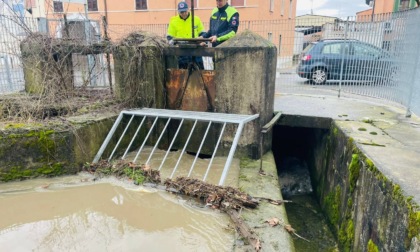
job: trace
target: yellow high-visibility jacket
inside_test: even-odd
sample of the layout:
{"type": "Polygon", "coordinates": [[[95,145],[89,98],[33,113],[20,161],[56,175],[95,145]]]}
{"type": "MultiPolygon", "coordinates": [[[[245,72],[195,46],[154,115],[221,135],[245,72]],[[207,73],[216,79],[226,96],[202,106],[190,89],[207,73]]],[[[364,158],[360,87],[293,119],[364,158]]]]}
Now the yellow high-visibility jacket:
{"type": "MultiPolygon", "coordinates": [[[[190,13],[186,20],[183,20],[179,15],[171,17],[170,22],[168,28],[167,36],[168,40],[175,38],[192,38],[192,20],[191,15],[190,13]]],[[[203,32],[204,28],[202,23],[199,17],[198,16],[194,16],[194,37],[196,38],[200,36],[203,32]]]]}

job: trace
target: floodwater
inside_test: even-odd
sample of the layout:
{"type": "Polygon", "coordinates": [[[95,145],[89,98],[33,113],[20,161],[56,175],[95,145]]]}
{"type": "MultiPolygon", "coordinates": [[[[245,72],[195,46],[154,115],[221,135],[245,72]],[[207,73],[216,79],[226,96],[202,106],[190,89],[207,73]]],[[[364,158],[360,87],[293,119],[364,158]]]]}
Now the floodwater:
{"type": "MultiPolygon", "coordinates": [[[[229,228],[230,221],[228,216],[217,211],[206,208],[194,200],[153,188],[133,185],[132,181],[123,181],[112,177],[93,181],[93,175],[82,173],[78,175],[46,179],[40,179],[0,184],[0,251],[11,251],[232,251],[234,247],[235,232],[229,228]]],[[[226,158],[217,158],[214,162],[219,168],[211,169],[209,180],[218,181],[226,158]]],[[[239,169],[239,161],[233,161],[228,184],[233,185],[237,184],[237,173],[239,169]]],[[[190,169],[194,156],[185,154],[185,163],[181,162],[177,176],[190,169]]],[[[179,153],[174,151],[168,159],[168,165],[163,166],[162,171],[172,171],[170,166],[177,162],[179,153]]],[[[197,159],[197,170],[192,174],[196,175],[206,170],[209,160],[197,159]]],[[[151,164],[153,169],[157,169],[155,164],[151,164]]]]}
{"type": "MultiPolygon", "coordinates": [[[[211,160],[210,158],[206,159],[196,158],[196,156],[184,152],[181,156],[182,151],[173,151],[169,153],[164,161],[166,151],[156,149],[153,153],[152,157],[148,163],[152,169],[158,170],[161,166],[160,170],[162,181],[169,177],[173,174],[173,179],[179,176],[188,176],[191,169],[191,173],[190,177],[200,179],[198,180],[203,180],[211,160]],[[162,160],[164,165],[161,168],[162,160]],[[179,164],[177,167],[178,160],[180,160],[179,164]],[[172,171],[176,168],[175,172],[172,171]]],[[[219,157],[215,156],[213,160],[205,181],[214,184],[218,185],[227,159],[227,157],[219,157]]],[[[226,186],[238,187],[239,169],[239,159],[234,158],[229,169],[226,179],[223,185],[226,186]]],[[[146,163],[153,150],[149,147],[143,149],[136,159],[135,163],[140,164],[146,163]]],[[[134,152],[131,152],[123,159],[127,161],[133,161],[138,153],[134,152]]]]}
{"type": "Polygon", "coordinates": [[[338,252],[338,246],[334,236],[328,225],[327,221],[323,214],[322,210],[313,193],[313,189],[311,183],[309,171],[306,162],[295,157],[286,156],[283,160],[279,174],[279,178],[282,194],[284,198],[291,201],[285,205],[286,210],[289,222],[299,235],[305,238],[306,240],[293,236],[296,251],[303,252],[338,252]]]}

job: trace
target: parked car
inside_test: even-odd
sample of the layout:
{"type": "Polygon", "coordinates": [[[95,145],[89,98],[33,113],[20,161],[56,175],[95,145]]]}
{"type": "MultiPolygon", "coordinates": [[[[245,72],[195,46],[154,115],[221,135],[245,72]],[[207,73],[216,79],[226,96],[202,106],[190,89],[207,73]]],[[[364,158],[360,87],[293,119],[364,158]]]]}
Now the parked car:
{"type": "Polygon", "coordinates": [[[298,67],[297,72],[300,77],[308,79],[315,84],[323,84],[328,80],[340,80],[340,75],[342,75],[342,80],[361,80],[379,82],[390,82],[395,74],[396,68],[392,57],[387,51],[367,43],[356,40],[351,40],[329,39],[310,43],[302,52],[298,67]]]}

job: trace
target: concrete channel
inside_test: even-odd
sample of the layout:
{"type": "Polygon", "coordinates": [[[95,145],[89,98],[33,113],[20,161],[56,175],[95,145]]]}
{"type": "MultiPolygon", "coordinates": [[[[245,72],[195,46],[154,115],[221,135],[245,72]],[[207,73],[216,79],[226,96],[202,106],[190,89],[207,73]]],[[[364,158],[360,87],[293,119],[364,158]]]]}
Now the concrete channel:
{"type": "MultiPolygon", "coordinates": [[[[273,45],[250,33],[230,39],[216,55],[216,69],[223,69],[227,73],[215,75],[215,82],[219,83],[219,91],[214,108],[218,111],[237,114],[260,114],[258,122],[245,129],[239,147],[243,147],[237,157],[241,159],[239,179],[239,188],[252,196],[277,200],[282,200],[281,189],[283,183],[278,176],[278,166],[282,159],[282,152],[295,144],[295,152],[308,166],[314,194],[337,240],[339,251],[420,251],[420,119],[415,116],[406,119],[403,108],[376,103],[365,98],[348,96],[336,97],[319,93],[302,95],[275,94],[275,58],[277,54],[273,45]],[[270,121],[278,112],[282,115],[258,152],[264,154],[262,160],[258,160],[254,147],[259,143],[261,127],[270,121]],[[261,65],[254,60],[256,53],[266,63],[261,65]],[[233,74],[241,69],[250,75],[233,74]],[[240,66],[229,61],[245,63],[240,66]]],[[[119,111],[110,111],[106,114],[91,114],[66,118],[65,123],[45,126],[33,124],[2,124],[0,142],[0,181],[16,180],[40,176],[54,176],[78,172],[83,164],[92,160],[112,126],[119,111]]],[[[249,225],[260,239],[261,251],[295,251],[292,235],[284,227],[289,223],[285,206],[262,203],[257,210],[243,210],[241,214],[242,220],[249,225]],[[283,225],[271,227],[266,222],[273,217],[278,218],[283,225]]],[[[157,72],[145,70],[152,81],[140,83],[146,85],[140,90],[149,90],[136,105],[164,107],[163,84],[164,67],[156,60],[152,69],[157,72]]],[[[120,97],[126,95],[138,98],[133,93],[121,91],[129,87],[119,86],[120,97]]],[[[115,78],[122,86],[124,72],[119,72],[121,78],[115,78]]],[[[138,89],[137,80],[133,80],[132,88],[138,89]]],[[[31,87],[39,87],[34,82],[31,87]]]]}

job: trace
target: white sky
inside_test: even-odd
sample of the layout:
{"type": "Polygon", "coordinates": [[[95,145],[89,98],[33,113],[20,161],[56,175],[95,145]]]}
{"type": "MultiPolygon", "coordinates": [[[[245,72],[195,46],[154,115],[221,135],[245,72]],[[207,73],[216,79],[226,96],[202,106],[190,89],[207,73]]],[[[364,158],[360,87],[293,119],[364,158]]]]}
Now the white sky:
{"type": "Polygon", "coordinates": [[[313,10],[313,15],[321,15],[339,17],[343,18],[349,16],[355,16],[357,12],[371,8],[367,5],[365,0],[297,0],[297,16],[311,13],[311,7],[313,10]]]}

